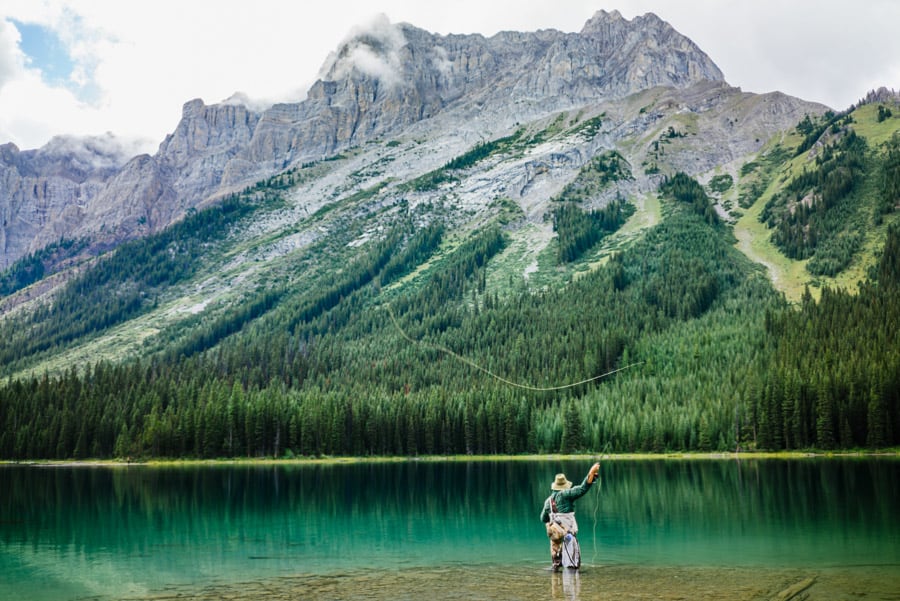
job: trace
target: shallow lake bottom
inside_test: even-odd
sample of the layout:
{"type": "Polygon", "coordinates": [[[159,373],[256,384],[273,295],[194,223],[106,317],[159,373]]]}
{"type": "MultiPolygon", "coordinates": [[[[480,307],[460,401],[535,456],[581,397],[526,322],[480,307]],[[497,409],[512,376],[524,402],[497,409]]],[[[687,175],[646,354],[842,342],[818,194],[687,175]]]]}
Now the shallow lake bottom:
{"type": "Polygon", "coordinates": [[[359,570],[338,574],[310,574],[205,586],[200,589],[173,587],[141,597],[128,597],[134,601],[193,600],[200,601],[225,600],[347,600],[386,601],[431,599],[454,600],[487,599],[532,601],[543,600],[594,601],[615,599],[648,600],[780,600],[836,601],[849,599],[900,600],[900,566],[890,565],[804,569],[604,566],[583,566],[581,570],[554,572],[543,566],[519,566],[511,567],[475,565],[444,568],[386,570],[359,570]]]}

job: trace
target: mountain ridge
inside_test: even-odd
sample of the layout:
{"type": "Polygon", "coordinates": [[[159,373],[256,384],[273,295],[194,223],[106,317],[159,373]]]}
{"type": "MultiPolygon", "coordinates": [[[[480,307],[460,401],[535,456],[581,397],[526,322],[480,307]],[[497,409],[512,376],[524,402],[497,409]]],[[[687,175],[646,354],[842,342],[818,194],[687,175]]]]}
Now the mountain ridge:
{"type": "MultiPolygon", "coordinates": [[[[0,261],[7,267],[17,259],[59,239],[89,236],[100,249],[164,227],[190,209],[297,164],[317,160],[383,135],[392,134],[459,104],[471,107],[461,118],[480,112],[479,107],[492,106],[495,120],[503,110],[515,110],[524,118],[605,98],[613,98],[664,83],[678,86],[706,79],[721,80],[721,72],[697,47],[656,16],[625,20],[617,13],[598,12],[587,21],[581,33],[564,33],[551,30],[529,33],[501,32],[487,39],[477,34],[440,36],[405,24],[392,24],[383,19],[346,40],[324,63],[318,80],[301,103],[275,105],[263,111],[253,111],[237,101],[208,105],[198,98],[185,103],[180,122],[149,159],[137,156],[114,172],[91,172],[90,177],[110,176],[115,183],[107,187],[83,185],[84,174],[68,171],[22,173],[14,160],[0,163],[6,183],[0,191],[0,203],[7,223],[0,230],[0,261]],[[25,194],[22,189],[45,185],[53,192],[47,197],[25,194]],[[128,202],[121,194],[138,192],[143,202],[128,202]],[[136,176],[149,183],[134,183],[136,176]]],[[[0,157],[16,154],[11,148],[0,157]]]]}

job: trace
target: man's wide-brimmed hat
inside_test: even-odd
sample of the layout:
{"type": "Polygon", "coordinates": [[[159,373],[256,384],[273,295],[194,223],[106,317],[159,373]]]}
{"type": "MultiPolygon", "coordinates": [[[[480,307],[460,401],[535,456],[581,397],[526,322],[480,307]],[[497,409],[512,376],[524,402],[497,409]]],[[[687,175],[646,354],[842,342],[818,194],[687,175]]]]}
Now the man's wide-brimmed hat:
{"type": "Polygon", "coordinates": [[[553,482],[550,489],[554,490],[559,491],[568,489],[572,487],[572,482],[568,481],[566,477],[562,472],[556,475],[554,482],[553,482]]]}

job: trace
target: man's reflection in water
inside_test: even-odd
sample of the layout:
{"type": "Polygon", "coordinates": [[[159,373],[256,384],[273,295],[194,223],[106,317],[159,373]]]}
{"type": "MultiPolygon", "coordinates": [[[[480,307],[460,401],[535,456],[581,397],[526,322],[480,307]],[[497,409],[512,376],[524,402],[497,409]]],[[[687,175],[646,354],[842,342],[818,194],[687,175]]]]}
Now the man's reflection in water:
{"type": "Polygon", "coordinates": [[[551,599],[555,600],[576,601],[580,598],[580,575],[579,570],[575,569],[565,569],[551,574],[551,599]]]}

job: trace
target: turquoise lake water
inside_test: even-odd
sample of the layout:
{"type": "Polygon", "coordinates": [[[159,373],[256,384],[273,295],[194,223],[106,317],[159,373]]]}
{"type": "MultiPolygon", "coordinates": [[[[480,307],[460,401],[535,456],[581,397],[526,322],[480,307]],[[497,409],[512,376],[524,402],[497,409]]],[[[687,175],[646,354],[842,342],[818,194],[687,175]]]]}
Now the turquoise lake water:
{"type": "Polygon", "coordinates": [[[584,566],[578,574],[550,575],[547,538],[538,517],[555,472],[563,471],[577,484],[590,466],[590,461],[427,462],[175,467],[78,467],[0,466],[0,600],[153,599],[181,598],[290,599],[543,598],[600,599],[620,588],[634,598],[661,598],[662,589],[705,598],[766,598],[797,581],[813,580],[806,593],[813,599],[863,593],[868,598],[900,599],[900,461],[895,458],[762,459],[758,460],[614,460],[602,463],[600,484],[576,504],[584,566]]]}

